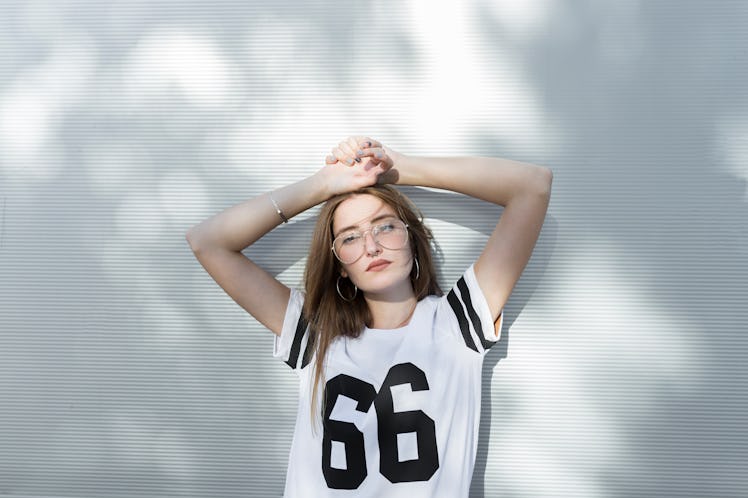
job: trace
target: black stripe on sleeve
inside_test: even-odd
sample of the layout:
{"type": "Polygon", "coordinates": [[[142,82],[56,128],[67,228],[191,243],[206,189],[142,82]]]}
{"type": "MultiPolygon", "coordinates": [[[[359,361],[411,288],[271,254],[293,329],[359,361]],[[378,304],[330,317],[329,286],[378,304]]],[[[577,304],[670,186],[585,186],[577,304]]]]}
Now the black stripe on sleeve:
{"type": "Polygon", "coordinates": [[[489,349],[494,343],[485,339],[485,337],[480,319],[473,306],[469,290],[463,276],[457,281],[457,286],[460,291],[462,299],[466,305],[467,311],[477,335],[481,342],[483,349],[489,349]]]}
{"type": "Polygon", "coordinates": [[[469,325],[466,318],[460,301],[453,289],[447,294],[447,299],[454,312],[459,324],[464,341],[467,346],[477,352],[479,352],[470,334],[469,325]]]}
{"type": "MultiPolygon", "coordinates": [[[[308,335],[307,339],[307,343],[303,354],[301,368],[303,368],[308,365],[311,359],[313,351],[312,344],[311,336],[308,335]]],[[[305,330],[307,325],[305,320],[305,330]]]]}
{"type": "Polygon", "coordinates": [[[307,327],[307,323],[302,314],[297,323],[294,338],[288,360],[286,362],[291,368],[296,369],[298,365],[298,360],[300,352],[302,340],[307,327]]]}

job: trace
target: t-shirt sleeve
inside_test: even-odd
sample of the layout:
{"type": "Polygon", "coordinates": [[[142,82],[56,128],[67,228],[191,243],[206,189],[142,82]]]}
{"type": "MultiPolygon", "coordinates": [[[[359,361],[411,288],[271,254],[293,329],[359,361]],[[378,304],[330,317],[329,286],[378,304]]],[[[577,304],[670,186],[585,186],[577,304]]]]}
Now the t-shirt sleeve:
{"type": "Polygon", "coordinates": [[[311,348],[308,340],[309,332],[308,324],[302,313],[304,298],[304,293],[294,288],[290,288],[290,296],[285,315],[280,336],[274,336],[273,356],[282,360],[294,370],[300,370],[308,365],[311,355],[311,348]]]}
{"type": "Polygon", "coordinates": [[[473,263],[463,274],[446,295],[441,297],[437,307],[437,319],[440,324],[451,330],[466,347],[480,354],[484,354],[495,344],[499,341],[503,324],[503,310],[501,310],[498,320],[498,327],[494,330],[494,321],[486,299],[476,279],[473,263]]]}

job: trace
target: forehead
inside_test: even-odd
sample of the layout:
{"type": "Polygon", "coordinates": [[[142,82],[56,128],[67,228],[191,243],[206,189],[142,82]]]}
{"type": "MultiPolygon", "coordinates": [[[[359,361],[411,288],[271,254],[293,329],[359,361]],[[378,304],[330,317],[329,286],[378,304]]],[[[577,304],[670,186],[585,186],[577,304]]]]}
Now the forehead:
{"type": "Polygon", "coordinates": [[[335,234],[342,229],[349,226],[364,226],[368,224],[370,220],[376,217],[389,214],[397,217],[396,211],[388,204],[379,198],[369,194],[357,194],[340,203],[336,208],[333,219],[333,230],[335,234]]]}

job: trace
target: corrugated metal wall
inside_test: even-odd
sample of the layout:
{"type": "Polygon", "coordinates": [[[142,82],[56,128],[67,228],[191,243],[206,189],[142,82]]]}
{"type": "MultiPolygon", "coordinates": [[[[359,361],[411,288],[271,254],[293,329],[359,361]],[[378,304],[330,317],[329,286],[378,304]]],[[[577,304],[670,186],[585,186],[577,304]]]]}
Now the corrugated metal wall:
{"type": "MultiPolygon", "coordinates": [[[[183,2],[3,1],[0,16],[0,495],[57,497],[212,496],[278,496],[282,493],[296,400],[295,376],[271,356],[272,335],[234,304],[197,264],[184,239],[185,229],[221,209],[313,173],[336,143],[351,134],[368,134],[404,153],[424,155],[494,155],[542,164],[555,171],[553,197],[537,249],[506,309],[505,341],[487,356],[480,449],[472,493],[473,497],[748,497],[748,326],[748,101],[748,8],[744,1],[598,1],[502,0],[378,2],[183,2]]],[[[501,210],[460,196],[410,189],[441,241],[443,285],[449,285],[475,257],[501,210]]],[[[248,253],[292,286],[301,282],[312,211],[265,238],[248,253]]]]}

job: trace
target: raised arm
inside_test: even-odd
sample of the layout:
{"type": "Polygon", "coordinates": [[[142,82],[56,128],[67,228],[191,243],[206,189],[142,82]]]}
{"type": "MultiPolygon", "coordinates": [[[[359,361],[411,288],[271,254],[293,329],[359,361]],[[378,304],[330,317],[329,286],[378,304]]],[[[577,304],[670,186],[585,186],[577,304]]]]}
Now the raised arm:
{"type": "Polygon", "coordinates": [[[243,255],[241,251],[283,222],[271,200],[271,195],[285,216],[289,218],[325,200],[327,196],[318,176],[312,176],[270,193],[266,193],[231,207],[190,228],[185,236],[194,254],[202,266],[230,297],[276,335],[280,335],[290,290],[265,270],[243,255]]]}
{"type": "Polygon", "coordinates": [[[478,282],[486,297],[494,319],[497,320],[516,283],[530,258],[544,221],[549,202],[553,174],[548,168],[512,160],[487,157],[420,157],[403,155],[367,137],[360,137],[361,151],[360,157],[372,157],[374,161],[380,161],[392,167],[381,179],[392,183],[439,188],[454,191],[503,206],[504,210],[492,234],[488,240],[474,267],[478,282]]]}
{"type": "MultiPolygon", "coordinates": [[[[275,206],[289,219],[339,193],[353,190],[376,182],[378,176],[389,168],[388,164],[375,165],[367,160],[347,165],[340,163],[328,164],[313,175],[297,182],[230,207],[192,227],[186,232],[186,238],[197,259],[210,275],[230,297],[276,335],[280,335],[290,292],[286,286],[240,252],[283,222],[275,206]]],[[[338,148],[333,151],[343,160],[343,154],[338,148]]]]}

